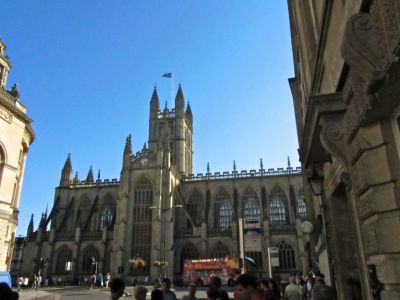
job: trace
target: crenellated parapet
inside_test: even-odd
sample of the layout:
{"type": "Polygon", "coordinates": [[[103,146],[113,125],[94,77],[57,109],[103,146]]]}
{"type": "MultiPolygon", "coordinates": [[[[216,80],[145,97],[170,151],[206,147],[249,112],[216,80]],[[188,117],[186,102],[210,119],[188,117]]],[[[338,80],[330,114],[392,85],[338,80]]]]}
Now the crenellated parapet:
{"type": "Polygon", "coordinates": [[[287,167],[286,169],[282,168],[273,169],[275,168],[264,169],[254,170],[256,169],[249,170],[235,171],[229,172],[229,171],[209,173],[204,173],[190,174],[187,176],[183,176],[182,179],[183,182],[199,181],[206,180],[219,180],[241,178],[246,178],[261,177],[270,176],[293,175],[301,175],[302,171],[301,167],[291,168],[293,167],[287,167]]]}
{"type": "Polygon", "coordinates": [[[115,186],[119,186],[120,182],[117,178],[112,178],[114,179],[98,179],[95,181],[88,180],[90,181],[84,180],[76,180],[68,186],[71,188],[75,188],[96,187],[115,186]]]}

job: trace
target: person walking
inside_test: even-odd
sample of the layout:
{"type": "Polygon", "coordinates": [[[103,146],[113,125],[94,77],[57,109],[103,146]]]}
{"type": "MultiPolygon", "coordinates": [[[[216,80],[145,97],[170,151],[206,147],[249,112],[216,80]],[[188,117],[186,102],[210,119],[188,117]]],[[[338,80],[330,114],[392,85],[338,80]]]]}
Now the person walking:
{"type": "Polygon", "coordinates": [[[134,295],[136,299],[137,300],[145,300],[147,295],[147,291],[149,290],[143,286],[138,286],[135,290],[134,295]]]}
{"type": "Polygon", "coordinates": [[[188,294],[183,296],[182,296],[181,300],[197,300],[197,297],[195,296],[196,292],[196,286],[194,284],[190,284],[188,288],[188,294]]]}
{"type": "Polygon", "coordinates": [[[109,287],[109,283],[111,278],[110,273],[107,273],[105,276],[105,288],[108,288],[109,287]]]}
{"type": "Polygon", "coordinates": [[[18,292],[20,292],[22,285],[23,287],[23,282],[24,280],[22,276],[19,276],[17,279],[17,288],[18,292]]]}
{"type": "Polygon", "coordinates": [[[289,278],[289,283],[286,287],[284,293],[284,299],[287,300],[300,300],[300,293],[299,288],[296,284],[296,280],[294,276],[292,274],[289,278]]]}
{"type": "Polygon", "coordinates": [[[164,278],[162,281],[161,289],[163,293],[164,299],[165,300],[177,300],[176,294],[170,290],[171,286],[171,280],[168,278],[164,278]]]}
{"type": "Polygon", "coordinates": [[[335,299],[335,295],[334,291],[332,287],[326,285],[324,279],[324,275],[319,272],[315,274],[315,284],[312,293],[311,299],[314,300],[333,300],[335,299]]]}
{"type": "Polygon", "coordinates": [[[211,280],[211,286],[213,286],[217,288],[219,292],[219,297],[217,297],[221,300],[229,300],[229,296],[227,292],[221,288],[222,284],[222,283],[221,279],[217,276],[213,276],[211,280]]]}
{"type": "Polygon", "coordinates": [[[111,280],[110,284],[111,296],[109,299],[110,300],[116,300],[120,299],[123,295],[125,290],[125,285],[122,279],[120,278],[115,278],[111,280]]]}

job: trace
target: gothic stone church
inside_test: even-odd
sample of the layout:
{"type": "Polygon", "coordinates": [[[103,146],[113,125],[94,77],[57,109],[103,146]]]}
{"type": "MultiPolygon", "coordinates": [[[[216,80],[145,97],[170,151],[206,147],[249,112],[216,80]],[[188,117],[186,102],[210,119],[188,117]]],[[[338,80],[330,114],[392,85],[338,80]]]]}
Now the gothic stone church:
{"type": "Polygon", "coordinates": [[[309,235],[302,232],[302,220],[307,218],[306,200],[303,196],[301,170],[297,168],[264,169],[261,160],[259,170],[237,171],[234,164],[233,171],[193,175],[193,137],[193,118],[190,104],[186,106],[182,90],[180,85],[175,100],[175,108],[170,110],[166,107],[161,112],[156,88],[152,94],[150,108],[148,148],[146,144],[141,151],[133,154],[130,135],[126,140],[119,180],[95,180],[91,168],[85,181],[73,176],[71,157],[67,158],[61,173],[60,185],[55,189],[54,205],[49,215],[43,214],[37,230],[33,229],[33,217],[28,229],[21,274],[33,274],[41,270],[42,275],[67,281],[88,276],[93,270],[93,265],[97,265],[97,272],[109,272],[114,276],[120,276],[128,280],[131,276],[149,276],[152,280],[162,274],[178,280],[182,274],[183,261],[187,258],[214,258],[240,256],[239,235],[239,219],[259,224],[259,236],[251,241],[245,239],[245,254],[254,261],[245,265],[254,272],[266,273],[268,269],[267,248],[279,247],[280,266],[273,269],[274,274],[283,277],[295,270],[307,270],[309,265],[309,235]],[[135,266],[131,261],[138,258],[144,260],[145,266],[135,266]],[[97,263],[92,264],[92,256],[97,263]]]}

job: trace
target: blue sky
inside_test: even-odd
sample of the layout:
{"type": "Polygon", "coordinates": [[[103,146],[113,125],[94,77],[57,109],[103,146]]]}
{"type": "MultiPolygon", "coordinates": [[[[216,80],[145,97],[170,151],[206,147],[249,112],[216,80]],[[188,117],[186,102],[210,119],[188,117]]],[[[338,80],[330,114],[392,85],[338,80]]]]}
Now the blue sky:
{"type": "Polygon", "coordinates": [[[60,173],[68,153],[71,153],[74,172],[78,171],[81,178],[85,178],[91,164],[95,173],[100,169],[102,178],[119,178],[125,137],[131,133],[134,151],[141,149],[148,136],[149,101],[156,82],[162,104],[166,99],[171,108],[171,81],[160,76],[165,72],[174,72],[174,95],[180,82],[186,99],[190,101],[194,117],[194,171],[205,172],[208,161],[212,171],[231,171],[234,159],[239,170],[258,169],[261,157],[266,168],[286,167],[288,155],[293,165],[298,166],[297,141],[292,100],[287,80],[293,73],[289,25],[286,1],[249,0],[245,1],[121,1],[80,1],[76,0],[60,1],[2,1],[2,17],[0,21],[0,35],[7,45],[7,52],[13,65],[8,82],[8,88],[15,82],[19,84],[22,103],[27,106],[37,137],[29,152],[20,204],[19,234],[25,235],[31,212],[35,214],[35,228],[47,204],[51,210],[54,198],[54,189],[59,183],[60,173]]]}

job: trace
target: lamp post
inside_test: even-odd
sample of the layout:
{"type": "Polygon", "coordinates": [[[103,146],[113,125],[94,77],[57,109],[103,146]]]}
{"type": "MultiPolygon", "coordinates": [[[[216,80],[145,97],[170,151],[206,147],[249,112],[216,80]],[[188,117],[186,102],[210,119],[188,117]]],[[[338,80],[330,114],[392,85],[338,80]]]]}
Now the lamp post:
{"type": "MultiPolygon", "coordinates": [[[[322,220],[322,233],[320,233],[320,237],[322,241],[322,237],[325,239],[327,255],[330,257],[330,255],[327,243],[328,243],[327,238],[326,240],[327,235],[326,228],[324,211],[324,207],[322,201],[324,196],[323,187],[323,180],[324,180],[323,176],[319,175],[317,170],[315,166],[314,165],[311,177],[308,177],[307,179],[309,183],[313,193],[318,199],[318,203],[322,220]]],[[[334,280],[332,270],[331,271],[329,267],[329,282],[333,287],[334,285],[334,280]],[[332,282],[330,281],[333,280],[332,282]]]]}
{"type": "Polygon", "coordinates": [[[166,270],[167,261],[166,260],[166,230],[165,213],[171,209],[174,208],[180,208],[183,206],[179,204],[177,204],[172,207],[160,208],[162,207],[156,206],[152,206],[148,208],[151,209],[157,209],[159,213],[160,231],[162,238],[160,236],[159,251],[159,276],[161,279],[161,268],[164,267],[164,275],[163,273],[164,278],[167,277],[166,270]]]}
{"type": "Polygon", "coordinates": [[[96,285],[97,277],[97,271],[98,263],[95,257],[93,255],[91,258],[92,275],[91,278],[91,289],[96,285]]]}

